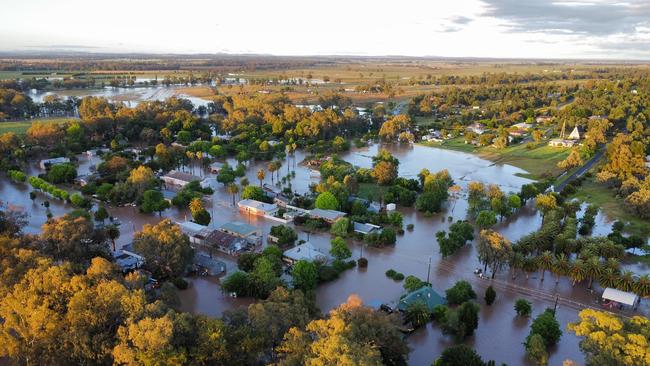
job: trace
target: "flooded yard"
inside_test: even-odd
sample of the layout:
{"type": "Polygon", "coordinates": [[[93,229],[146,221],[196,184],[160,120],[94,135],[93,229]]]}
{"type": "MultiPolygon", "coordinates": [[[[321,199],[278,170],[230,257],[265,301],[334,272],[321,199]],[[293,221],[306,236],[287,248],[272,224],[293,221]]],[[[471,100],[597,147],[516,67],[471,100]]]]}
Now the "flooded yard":
{"type": "MultiPolygon", "coordinates": [[[[441,293],[461,278],[472,282],[481,303],[485,289],[491,282],[474,276],[473,271],[479,265],[474,245],[468,245],[453,256],[444,259],[439,255],[435,232],[449,228],[449,215],[455,220],[466,218],[467,201],[461,197],[452,208],[446,207],[442,213],[428,217],[412,209],[398,209],[404,215],[404,225],[413,224],[414,229],[399,237],[395,246],[384,248],[368,248],[359,243],[351,243],[354,259],[360,257],[361,251],[370,263],[366,269],[355,268],[344,272],[338,280],[317,287],[317,303],[322,311],[326,312],[342,303],[352,294],[357,294],[366,302],[377,300],[386,303],[394,303],[404,291],[401,283],[385,277],[385,272],[389,269],[429,280],[437,292],[441,293]]],[[[533,317],[552,305],[555,294],[560,295],[558,318],[563,325],[576,319],[580,307],[571,301],[595,305],[596,295],[582,286],[573,287],[565,277],[556,285],[554,278],[548,274],[546,281],[540,281],[539,274],[533,274],[527,280],[523,274],[513,281],[509,272],[498,273],[494,285],[498,298],[493,306],[481,306],[480,323],[475,336],[468,341],[484,358],[515,365],[527,364],[522,341],[528,333],[531,320],[518,318],[513,309],[514,301],[521,296],[533,302],[533,317]]],[[[448,169],[456,183],[464,187],[472,180],[498,184],[506,192],[517,192],[522,185],[531,181],[517,175],[525,172],[512,166],[496,164],[469,154],[420,146],[389,145],[384,147],[400,160],[399,174],[412,179],[424,168],[434,171],[448,169]]],[[[181,292],[182,310],[218,316],[226,310],[250,304],[253,300],[244,298],[235,299],[221,292],[218,278],[201,277],[190,279],[190,288],[181,292]]],[[[244,221],[260,228],[265,237],[276,222],[259,217],[242,214],[232,204],[231,196],[220,183],[205,207],[213,217],[209,227],[216,227],[231,221],[244,221]]],[[[442,334],[440,328],[433,323],[409,335],[410,365],[428,365],[446,347],[452,344],[451,338],[442,334]]],[[[46,210],[41,204],[45,198],[41,194],[33,203],[29,197],[30,187],[26,184],[15,184],[0,178],[0,199],[25,209],[30,216],[26,232],[37,233],[46,219],[46,210]]],[[[519,213],[497,224],[495,228],[513,242],[540,227],[542,219],[529,202],[519,213]]],[[[162,219],[156,215],[140,215],[135,207],[111,207],[109,213],[121,221],[121,236],[117,242],[119,247],[130,242],[135,231],[139,231],[144,224],[157,222],[162,219]]],[[[299,193],[306,193],[311,183],[317,183],[318,179],[310,177],[309,169],[299,164],[306,156],[298,150],[295,157],[284,161],[280,171],[282,176],[287,175],[287,167],[295,172],[295,178],[291,179],[292,188],[299,193]]],[[[578,348],[578,338],[565,331],[561,342],[551,354],[550,364],[556,365],[568,358],[584,363],[584,359],[578,348]]],[[[371,167],[371,157],[377,153],[379,146],[373,145],[367,148],[356,149],[340,155],[343,159],[361,167],[371,167]]],[[[601,212],[596,219],[595,235],[606,235],[611,230],[611,221],[601,212]]],[[[266,168],[266,162],[250,162],[246,174],[251,184],[258,184],[257,169],[266,168]]],[[[330,233],[312,233],[310,240],[316,247],[329,248],[330,233]]],[[[171,209],[164,212],[162,217],[184,222],[189,216],[187,210],[171,209]]],[[[79,159],[79,174],[83,174],[99,160],[81,155],[79,159]]],[[[55,216],[63,214],[72,207],[51,199],[50,209],[55,216]]],[[[228,274],[236,270],[236,259],[221,254],[217,254],[227,265],[228,274]]],[[[35,164],[27,174],[36,176],[39,172],[35,164]]],[[[299,239],[307,240],[307,234],[298,229],[299,239]]],[[[265,183],[271,183],[268,171],[265,183]]],[[[213,176],[206,172],[200,172],[204,176],[213,176]]],[[[647,311],[647,301],[641,305],[647,311]]],[[[648,272],[647,268],[633,269],[648,272]]],[[[199,175],[197,166],[193,172],[199,175]]]]}

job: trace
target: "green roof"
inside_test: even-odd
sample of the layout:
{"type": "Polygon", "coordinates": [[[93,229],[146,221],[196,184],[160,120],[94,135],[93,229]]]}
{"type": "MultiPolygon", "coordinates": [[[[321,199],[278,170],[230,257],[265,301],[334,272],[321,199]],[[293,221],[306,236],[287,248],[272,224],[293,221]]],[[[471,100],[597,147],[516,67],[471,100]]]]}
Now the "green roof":
{"type": "Polygon", "coordinates": [[[398,310],[405,311],[409,305],[417,301],[423,301],[428,307],[431,312],[436,305],[442,305],[446,304],[446,300],[440,295],[430,287],[426,286],[419,289],[408,294],[398,302],[398,310]]]}
{"type": "Polygon", "coordinates": [[[230,232],[245,237],[250,235],[258,231],[256,227],[250,225],[243,222],[236,221],[234,222],[230,222],[225,224],[220,227],[221,230],[230,232]]]}

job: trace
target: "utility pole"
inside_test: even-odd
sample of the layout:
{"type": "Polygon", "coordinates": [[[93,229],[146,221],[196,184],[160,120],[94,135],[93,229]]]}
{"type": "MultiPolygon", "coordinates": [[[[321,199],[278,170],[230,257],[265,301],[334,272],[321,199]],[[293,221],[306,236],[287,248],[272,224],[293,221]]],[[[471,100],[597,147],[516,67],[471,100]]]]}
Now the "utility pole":
{"type": "Polygon", "coordinates": [[[554,306],[554,311],[553,309],[554,315],[555,315],[558,304],[559,296],[559,294],[556,294],[556,296],[554,306]]]}
{"type": "Polygon", "coordinates": [[[428,266],[427,277],[427,283],[431,283],[429,282],[430,280],[430,274],[431,260],[431,256],[429,256],[428,266]]]}

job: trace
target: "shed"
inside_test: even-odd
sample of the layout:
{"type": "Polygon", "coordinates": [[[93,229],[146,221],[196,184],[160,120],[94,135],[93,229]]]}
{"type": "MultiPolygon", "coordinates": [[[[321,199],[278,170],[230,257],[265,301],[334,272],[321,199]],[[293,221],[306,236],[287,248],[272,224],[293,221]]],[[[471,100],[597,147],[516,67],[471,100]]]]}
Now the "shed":
{"type": "Polygon", "coordinates": [[[328,222],[332,223],[345,216],[346,216],[346,213],[341,211],[315,208],[316,209],[311,210],[309,214],[311,217],[316,218],[322,219],[328,222]]]}
{"type": "Polygon", "coordinates": [[[638,297],[635,293],[623,291],[611,288],[606,288],[603,293],[602,298],[608,300],[614,301],[625,305],[634,306],[637,301],[638,301],[638,297]]]}

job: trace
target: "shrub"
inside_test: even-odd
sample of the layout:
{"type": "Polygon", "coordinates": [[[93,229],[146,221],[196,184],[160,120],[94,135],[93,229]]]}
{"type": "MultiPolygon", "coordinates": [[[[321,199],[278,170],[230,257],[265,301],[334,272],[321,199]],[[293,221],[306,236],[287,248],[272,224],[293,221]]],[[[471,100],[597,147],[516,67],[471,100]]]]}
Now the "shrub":
{"type": "Polygon", "coordinates": [[[385,272],[386,277],[393,278],[397,272],[394,270],[392,269],[390,269],[385,272]]]}
{"type": "Polygon", "coordinates": [[[414,228],[414,224],[410,223],[412,224],[407,224],[406,228],[408,229],[406,230],[412,231],[414,228]]]}
{"type": "Polygon", "coordinates": [[[432,316],[433,320],[439,323],[444,323],[446,320],[448,309],[449,308],[445,305],[437,305],[433,308],[432,312],[432,316]]]}
{"type": "Polygon", "coordinates": [[[530,302],[524,299],[519,298],[521,299],[517,299],[515,303],[514,308],[518,316],[529,317],[532,312],[532,306],[530,302]]]}
{"type": "Polygon", "coordinates": [[[27,176],[23,172],[16,170],[9,170],[7,173],[9,178],[13,181],[18,183],[22,183],[26,181],[27,180],[27,176]]]}
{"type": "Polygon", "coordinates": [[[496,298],[496,292],[492,286],[489,286],[486,291],[485,294],[484,299],[487,305],[489,306],[493,304],[496,298]]]}
{"type": "Polygon", "coordinates": [[[470,283],[464,280],[456,282],[454,286],[446,290],[446,299],[450,305],[458,305],[465,302],[469,300],[476,299],[476,293],[474,292],[470,283]]]}
{"type": "Polygon", "coordinates": [[[362,257],[358,259],[357,263],[360,268],[366,268],[368,266],[368,262],[367,258],[363,257],[362,257]]]}

